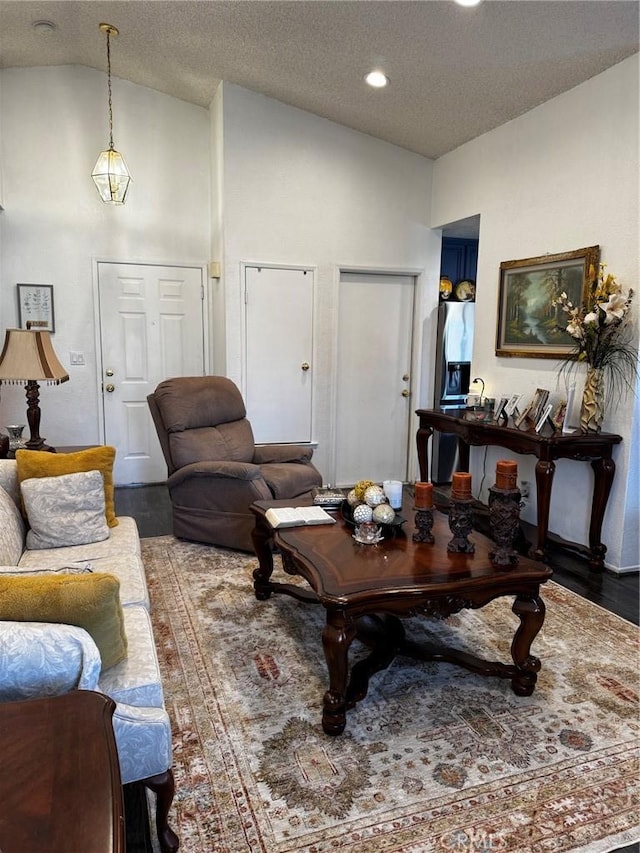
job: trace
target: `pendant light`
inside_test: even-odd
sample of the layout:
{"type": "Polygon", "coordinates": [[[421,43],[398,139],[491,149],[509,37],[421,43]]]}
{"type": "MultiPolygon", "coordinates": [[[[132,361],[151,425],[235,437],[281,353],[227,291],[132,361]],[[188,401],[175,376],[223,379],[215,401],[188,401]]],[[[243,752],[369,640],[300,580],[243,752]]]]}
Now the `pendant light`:
{"type": "Polygon", "coordinates": [[[106,34],[107,44],[108,94],[109,129],[109,149],[101,152],[93,170],[92,177],[103,201],[112,204],[124,204],[131,179],[122,155],[114,149],[113,138],[113,123],[110,48],[110,37],[119,35],[118,28],[106,23],[101,23],[98,28],[106,34]]]}

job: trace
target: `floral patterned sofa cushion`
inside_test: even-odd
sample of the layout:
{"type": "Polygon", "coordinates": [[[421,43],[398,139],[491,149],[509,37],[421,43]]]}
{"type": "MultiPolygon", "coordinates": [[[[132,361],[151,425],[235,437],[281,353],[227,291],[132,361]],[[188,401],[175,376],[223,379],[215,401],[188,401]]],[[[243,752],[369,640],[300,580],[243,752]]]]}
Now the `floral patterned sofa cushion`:
{"type": "Polygon", "coordinates": [[[110,528],[108,537],[101,541],[80,545],[71,545],[33,550],[26,548],[26,527],[19,509],[20,503],[20,489],[16,461],[0,459],[0,549],[0,573],[6,572],[48,570],[70,567],[89,567],[94,571],[114,574],[120,581],[120,596],[122,605],[139,604],[149,609],[150,604],[144,568],[140,554],[140,539],[134,518],[120,516],[116,527],[110,528]]]}

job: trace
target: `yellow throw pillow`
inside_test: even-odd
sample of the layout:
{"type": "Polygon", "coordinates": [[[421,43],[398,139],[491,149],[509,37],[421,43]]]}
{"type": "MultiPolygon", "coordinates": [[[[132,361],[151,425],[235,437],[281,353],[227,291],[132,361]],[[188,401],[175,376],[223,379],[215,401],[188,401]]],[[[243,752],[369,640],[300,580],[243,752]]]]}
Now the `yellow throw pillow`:
{"type": "Polygon", "coordinates": [[[53,477],[68,474],[98,470],[103,474],[105,494],[105,516],[109,527],[115,527],[118,523],[115,513],[114,497],[113,468],[116,450],[110,446],[101,446],[71,453],[54,453],[46,451],[18,450],[15,455],[20,483],[30,478],[53,477]]]}
{"type": "Polygon", "coordinates": [[[0,575],[0,620],[59,623],[81,627],[91,635],[99,650],[103,670],[126,658],[127,644],[124,626],[124,618],[119,596],[120,582],[115,576],[105,573],[33,576],[23,577],[0,575]]]}

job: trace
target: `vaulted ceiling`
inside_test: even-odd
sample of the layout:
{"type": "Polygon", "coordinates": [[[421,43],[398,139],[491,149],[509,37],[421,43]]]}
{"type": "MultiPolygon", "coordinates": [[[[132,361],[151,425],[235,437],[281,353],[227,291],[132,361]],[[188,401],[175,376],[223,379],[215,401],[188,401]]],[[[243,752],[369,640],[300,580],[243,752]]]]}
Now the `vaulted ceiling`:
{"type": "Polygon", "coordinates": [[[0,68],[76,64],[106,70],[106,44],[98,25],[103,21],[118,27],[121,35],[111,41],[112,74],[206,107],[223,79],[424,155],[433,159],[562,93],[638,51],[639,3],[622,0],[486,0],[475,8],[464,8],[449,0],[423,0],[415,2],[377,0],[272,2],[268,0],[129,0],[125,2],[0,0],[0,68]],[[390,79],[389,87],[376,91],[364,84],[364,75],[373,68],[381,68],[390,79]],[[45,20],[56,25],[52,31],[33,28],[33,22],[45,20]]]}

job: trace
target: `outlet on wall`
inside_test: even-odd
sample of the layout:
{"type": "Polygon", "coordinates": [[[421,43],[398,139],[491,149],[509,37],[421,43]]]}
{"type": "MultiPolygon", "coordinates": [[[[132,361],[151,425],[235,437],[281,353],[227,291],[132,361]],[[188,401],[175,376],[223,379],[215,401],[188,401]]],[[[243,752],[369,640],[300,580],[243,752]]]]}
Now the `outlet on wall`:
{"type": "Polygon", "coordinates": [[[521,500],[522,504],[526,505],[530,497],[530,483],[527,481],[521,481],[520,486],[521,500]]]}

